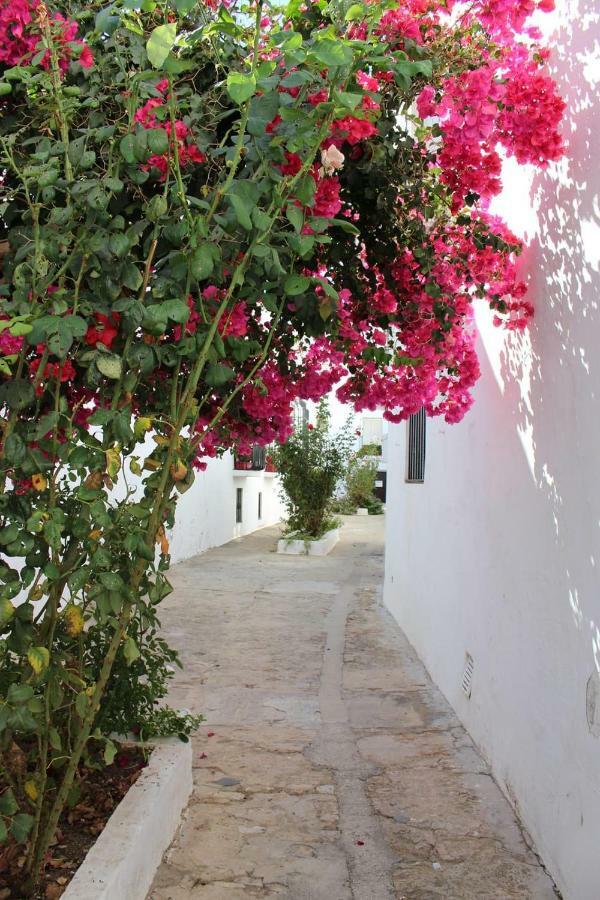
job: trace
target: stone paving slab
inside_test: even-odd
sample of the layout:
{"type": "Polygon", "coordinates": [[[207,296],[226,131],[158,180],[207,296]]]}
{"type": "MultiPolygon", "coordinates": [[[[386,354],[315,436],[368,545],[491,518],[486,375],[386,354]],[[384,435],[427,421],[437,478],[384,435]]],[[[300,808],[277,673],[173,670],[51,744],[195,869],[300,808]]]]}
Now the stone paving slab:
{"type": "Polygon", "coordinates": [[[549,900],[558,896],[509,806],[460,723],[430,679],[407,640],[380,603],[383,568],[383,518],[346,518],[338,547],[326,558],[276,555],[277,529],[267,529],[177,566],[173,573],[175,592],[163,605],[163,631],[181,653],[185,668],[176,678],[171,701],[206,716],[208,722],[194,739],[194,792],[182,826],[156,877],[148,900],[230,900],[278,897],[290,900],[549,900]]]}

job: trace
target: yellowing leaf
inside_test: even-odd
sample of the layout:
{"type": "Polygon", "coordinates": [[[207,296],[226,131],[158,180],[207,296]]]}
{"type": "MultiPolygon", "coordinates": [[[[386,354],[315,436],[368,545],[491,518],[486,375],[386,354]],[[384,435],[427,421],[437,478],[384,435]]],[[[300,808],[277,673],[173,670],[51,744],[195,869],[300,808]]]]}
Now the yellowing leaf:
{"type": "Polygon", "coordinates": [[[63,613],[67,632],[72,638],[78,635],[83,631],[84,623],[83,613],[80,607],[74,604],[68,604],[63,613]]]}
{"type": "Polygon", "coordinates": [[[140,440],[144,435],[147,432],[152,429],[152,418],[143,416],[137,419],[134,425],[134,432],[136,439],[140,440]]]}
{"type": "Polygon", "coordinates": [[[121,468],[121,456],[120,451],[115,448],[111,448],[105,452],[107,472],[112,481],[114,480],[118,474],[121,468]]]}
{"type": "Polygon", "coordinates": [[[34,802],[37,800],[39,794],[37,786],[34,780],[30,778],[24,782],[24,790],[27,796],[34,802]]]}
{"type": "Polygon", "coordinates": [[[95,471],[90,474],[84,481],[84,487],[93,490],[97,490],[101,488],[103,484],[103,473],[99,471],[95,471]]]}
{"type": "Polygon", "coordinates": [[[164,526],[161,526],[158,530],[156,536],[156,541],[160,546],[161,554],[166,555],[169,553],[170,546],[165,531],[164,526]]]}
{"type": "Polygon", "coordinates": [[[48,667],[50,659],[50,657],[48,649],[44,647],[33,647],[28,650],[27,657],[28,661],[35,674],[38,675],[48,667]]]}
{"type": "Polygon", "coordinates": [[[188,469],[182,461],[178,459],[170,468],[170,473],[171,477],[175,482],[183,480],[186,477],[188,469]]]}
{"type": "Polygon", "coordinates": [[[32,475],[31,480],[32,486],[35,490],[40,491],[46,491],[48,484],[47,479],[40,473],[32,475]]]}
{"type": "Polygon", "coordinates": [[[15,610],[14,606],[9,599],[5,598],[0,600],[0,628],[2,628],[10,621],[14,614],[15,610]]]}

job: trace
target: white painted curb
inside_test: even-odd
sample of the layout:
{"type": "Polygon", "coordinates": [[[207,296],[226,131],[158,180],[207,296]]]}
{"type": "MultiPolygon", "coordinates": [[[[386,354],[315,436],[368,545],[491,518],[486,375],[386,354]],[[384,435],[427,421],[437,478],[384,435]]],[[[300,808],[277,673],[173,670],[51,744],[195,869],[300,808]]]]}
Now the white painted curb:
{"type": "Polygon", "coordinates": [[[62,900],[145,900],[165,851],[171,843],[192,790],[192,742],[185,743],[174,737],[156,741],[147,766],[115,810],[62,896],[62,900]]]}
{"type": "Polygon", "coordinates": [[[277,548],[277,552],[281,554],[319,556],[325,556],[332,550],[339,540],[339,529],[334,529],[327,532],[323,537],[318,540],[297,540],[284,538],[278,541],[277,548]]]}

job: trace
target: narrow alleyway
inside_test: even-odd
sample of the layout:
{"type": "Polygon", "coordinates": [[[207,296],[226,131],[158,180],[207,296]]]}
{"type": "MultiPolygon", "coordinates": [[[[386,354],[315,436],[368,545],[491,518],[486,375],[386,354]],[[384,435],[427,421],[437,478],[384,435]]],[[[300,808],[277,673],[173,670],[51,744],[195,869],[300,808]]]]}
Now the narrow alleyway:
{"type": "Polygon", "coordinates": [[[275,555],[276,529],[267,529],[184,563],[173,570],[175,593],[165,604],[162,617],[165,633],[182,654],[185,670],[177,676],[173,703],[205,714],[207,721],[194,740],[194,793],[182,827],[155,880],[150,900],[228,900],[279,897],[295,900],[546,900],[556,897],[550,881],[527,846],[511,810],[459,722],[429,678],[406,639],[380,603],[383,568],[383,518],[346,519],[341,543],[327,559],[275,555]]]}

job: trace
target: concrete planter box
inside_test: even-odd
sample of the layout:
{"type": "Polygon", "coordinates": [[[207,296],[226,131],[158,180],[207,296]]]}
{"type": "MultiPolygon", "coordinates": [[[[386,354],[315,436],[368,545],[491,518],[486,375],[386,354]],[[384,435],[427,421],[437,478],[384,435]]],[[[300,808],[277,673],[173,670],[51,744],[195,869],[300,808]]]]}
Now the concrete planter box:
{"type": "Polygon", "coordinates": [[[172,738],[155,742],[148,764],[111,816],[102,832],[82,863],[62,896],[63,900],[145,900],[164,853],[170,844],[180,823],[182,813],[192,790],[192,745],[172,738]]]}
{"type": "Polygon", "coordinates": [[[329,531],[321,538],[317,540],[301,539],[294,539],[293,535],[279,540],[277,547],[277,552],[281,554],[323,556],[327,555],[337,543],[339,539],[339,529],[334,529],[329,531]]]}

